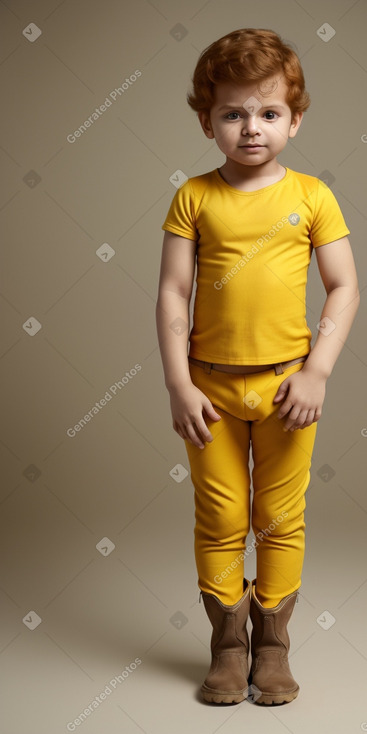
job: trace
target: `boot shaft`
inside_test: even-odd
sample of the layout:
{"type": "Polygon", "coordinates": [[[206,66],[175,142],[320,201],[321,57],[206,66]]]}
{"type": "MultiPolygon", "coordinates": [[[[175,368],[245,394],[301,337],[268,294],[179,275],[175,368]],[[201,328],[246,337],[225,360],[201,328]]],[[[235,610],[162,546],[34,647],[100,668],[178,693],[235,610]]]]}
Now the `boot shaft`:
{"type": "Polygon", "coordinates": [[[249,639],[246,627],[250,606],[250,584],[245,580],[247,588],[240,600],[232,606],[223,604],[217,596],[205,592],[201,592],[207,614],[212,625],[211,648],[212,658],[210,668],[201,689],[205,701],[217,703],[239,703],[247,697],[248,687],[248,661],[249,639]]]}
{"type": "Polygon", "coordinates": [[[258,652],[263,649],[270,649],[282,648],[286,651],[289,652],[290,641],[287,626],[293,612],[298,592],[296,591],[284,598],[276,607],[270,608],[266,608],[261,605],[256,596],[256,586],[253,585],[250,607],[250,616],[253,626],[251,637],[251,642],[252,648],[258,652]]]}
{"type": "Polygon", "coordinates": [[[249,639],[246,625],[250,608],[250,587],[248,586],[246,591],[240,600],[233,606],[225,605],[214,595],[208,594],[202,591],[202,596],[207,614],[213,628],[211,639],[211,649],[212,653],[219,654],[224,651],[243,652],[244,648],[248,653],[249,645],[249,639]]]}

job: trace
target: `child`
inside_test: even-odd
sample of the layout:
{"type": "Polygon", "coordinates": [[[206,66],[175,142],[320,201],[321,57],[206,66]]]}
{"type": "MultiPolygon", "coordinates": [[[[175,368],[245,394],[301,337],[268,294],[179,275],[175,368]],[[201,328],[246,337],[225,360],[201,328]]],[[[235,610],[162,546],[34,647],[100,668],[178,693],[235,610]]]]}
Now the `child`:
{"type": "Polygon", "coordinates": [[[291,702],[300,691],[288,663],[289,639],[287,628],[301,583],[305,538],[304,508],[317,422],[321,415],[327,381],[348,334],[359,304],[358,283],[346,225],[334,194],[320,179],[283,167],[276,158],[296,134],[310,102],[300,62],[294,51],[269,29],[241,29],[222,37],[202,52],[193,75],[193,91],[186,97],[208,139],[214,139],[226,158],[222,167],[188,179],[176,192],[166,218],[157,309],[158,336],[175,431],[185,440],[195,494],[195,552],[199,587],[212,628],[212,662],[201,692],[206,701],[220,703],[241,702],[251,692],[256,703],[273,704],[291,702]],[[306,322],[305,292],[312,247],[327,295],[312,352],[310,345],[312,334],[306,322]],[[249,444],[253,456],[251,521],[255,539],[257,572],[252,584],[243,576],[246,541],[250,526],[249,444]],[[196,263],[197,271],[193,325],[189,334],[189,307],[196,263]],[[248,668],[249,641],[246,626],[249,613],[252,622],[250,675],[248,668]]]}

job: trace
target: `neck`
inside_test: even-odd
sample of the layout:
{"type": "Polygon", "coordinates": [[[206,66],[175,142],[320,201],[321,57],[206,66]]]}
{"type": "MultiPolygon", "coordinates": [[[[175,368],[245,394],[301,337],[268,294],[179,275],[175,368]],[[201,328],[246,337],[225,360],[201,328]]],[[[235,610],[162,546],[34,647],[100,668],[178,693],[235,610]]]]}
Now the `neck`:
{"type": "Polygon", "coordinates": [[[218,171],[224,181],[234,188],[240,190],[249,192],[258,190],[281,180],[286,176],[286,169],[277,162],[276,159],[267,163],[252,167],[239,164],[229,159],[226,162],[218,171]],[[273,165],[270,168],[269,163],[273,165]]]}
{"type": "Polygon", "coordinates": [[[219,170],[224,179],[230,184],[233,182],[239,184],[249,182],[261,181],[269,179],[280,180],[285,174],[285,169],[283,165],[282,167],[274,157],[274,159],[255,166],[249,166],[238,163],[231,159],[227,158],[225,163],[219,170]]]}

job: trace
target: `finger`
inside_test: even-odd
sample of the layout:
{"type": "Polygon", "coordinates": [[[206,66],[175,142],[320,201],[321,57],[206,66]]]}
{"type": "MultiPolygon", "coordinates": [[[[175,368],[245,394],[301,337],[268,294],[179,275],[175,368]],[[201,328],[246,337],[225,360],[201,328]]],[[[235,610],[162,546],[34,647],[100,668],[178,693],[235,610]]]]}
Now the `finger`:
{"type": "Polygon", "coordinates": [[[173,427],[174,429],[180,437],[184,440],[190,440],[188,436],[188,432],[186,431],[185,426],[182,426],[176,421],[173,422],[173,427]]]}
{"type": "Polygon", "coordinates": [[[203,403],[203,405],[204,409],[208,416],[210,418],[216,421],[220,420],[221,416],[215,411],[214,407],[211,402],[208,400],[203,403]]]}
{"type": "Polygon", "coordinates": [[[293,423],[294,424],[290,427],[290,431],[293,431],[299,429],[303,427],[305,422],[306,421],[309,414],[309,410],[308,409],[304,409],[304,410],[300,412],[297,418],[293,423]]]}
{"type": "Polygon", "coordinates": [[[203,417],[199,416],[197,420],[193,422],[194,427],[200,438],[205,442],[210,442],[214,439],[206,424],[203,417]]]}
{"type": "Polygon", "coordinates": [[[293,406],[289,413],[287,417],[287,419],[283,427],[283,430],[289,430],[294,427],[297,422],[300,415],[301,411],[297,406],[293,406]]]}
{"type": "Polygon", "coordinates": [[[199,432],[195,424],[192,424],[189,428],[188,430],[189,440],[196,446],[201,449],[205,448],[205,443],[206,441],[199,432]]]}
{"type": "Polygon", "coordinates": [[[278,389],[278,390],[274,398],[274,402],[278,402],[280,400],[284,398],[287,392],[287,386],[283,387],[283,383],[278,389]]]}
{"type": "Polygon", "coordinates": [[[307,414],[302,426],[299,427],[302,429],[303,429],[310,426],[316,420],[315,415],[315,410],[311,409],[310,409],[307,414]]]}
{"type": "Polygon", "coordinates": [[[184,439],[188,441],[199,448],[203,449],[205,446],[205,442],[202,437],[198,432],[194,421],[190,421],[190,422],[181,426],[184,439]]]}
{"type": "Polygon", "coordinates": [[[207,413],[208,417],[215,421],[220,420],[222,416],[217,413],[215,409],[213,404],[206,395],[204,395],[203,404],[203,410],[207,413]]]}
{"type": "Polygon", "coordinates": [[[292,402],[288,399],[287,399],[283,405],[282,405],[277,414],[279,419],[281,419],[286,415],[292,410],[293,406],[292,402]]]}
{"type": "Polygon", "coordinates": [[[177,433],[182,439],[186,440],[186,434],[181,428],[178,424],[174,424],[174,429],[177,433]]]}

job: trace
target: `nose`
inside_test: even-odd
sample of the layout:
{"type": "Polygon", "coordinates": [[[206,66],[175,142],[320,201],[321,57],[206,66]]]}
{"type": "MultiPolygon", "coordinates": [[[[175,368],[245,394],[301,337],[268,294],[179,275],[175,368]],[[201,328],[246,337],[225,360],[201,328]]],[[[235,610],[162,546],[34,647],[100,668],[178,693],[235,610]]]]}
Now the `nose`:
{"type": "Polygon", "coordinates": [[[256,134],[257,134],[258,130],[256,115],[248,115],[242,130],[243,134],[251,137],[256,134]]]}

